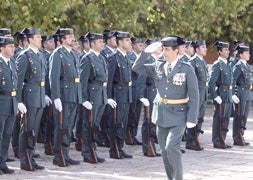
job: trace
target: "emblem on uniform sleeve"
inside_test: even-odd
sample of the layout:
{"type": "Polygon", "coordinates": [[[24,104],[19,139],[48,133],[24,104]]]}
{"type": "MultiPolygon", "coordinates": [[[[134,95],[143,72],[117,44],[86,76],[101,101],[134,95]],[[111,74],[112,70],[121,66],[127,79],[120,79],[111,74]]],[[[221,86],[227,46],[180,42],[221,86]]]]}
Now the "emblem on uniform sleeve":
{"type": "Polygon", "coordinates": [[[178,73],[174,75],[173,78],[173,84],[176,85],[181,85],[179,86],[183,85],[184,81],[185,83],[186,78],[185,77],[185,73],[178,73]]]}

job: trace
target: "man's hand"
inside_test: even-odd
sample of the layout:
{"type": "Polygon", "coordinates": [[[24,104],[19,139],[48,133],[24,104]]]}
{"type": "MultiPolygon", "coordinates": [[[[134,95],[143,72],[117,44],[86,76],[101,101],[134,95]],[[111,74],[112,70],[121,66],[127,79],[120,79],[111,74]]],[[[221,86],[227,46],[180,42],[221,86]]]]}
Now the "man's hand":
{"type": "Polygon", "coordinates": [[[223,103],[222,102],[222,100],[220,96],[217,96],[217,97],[213,99],[219,104],[223,103]]]}
{"type": "Polygon", "coordinates": [[[58,98],[54,100],[54,104],[56,109],[60,112],[62,111],[62,103],[60,99],[58,98]]]}
{"type": "Polygon", "coordinates": [[[112,99],[108,99],[108,104],[113,108],[115,108],[117,105],[116,101],[115,101],[112,99]]]}
{"type": "Polygon", "coordinates": [[[150,104],[148,99],[146,98],[140,98],[140,100],[144,105],[145,106],[149,106],[150,104]]]}
{"type": "Polygon", "coordinates": [[[26,106],[22,103],[18,103],[18,110],[22,113],[20,114],[25,114],[27,111],[26,106]]]}
{"type": "Polygon", "coordinates": [[[82,104],[86,109],[91,110],[92,108],[92,104],[88,101],[83,102],[82,104]]]}

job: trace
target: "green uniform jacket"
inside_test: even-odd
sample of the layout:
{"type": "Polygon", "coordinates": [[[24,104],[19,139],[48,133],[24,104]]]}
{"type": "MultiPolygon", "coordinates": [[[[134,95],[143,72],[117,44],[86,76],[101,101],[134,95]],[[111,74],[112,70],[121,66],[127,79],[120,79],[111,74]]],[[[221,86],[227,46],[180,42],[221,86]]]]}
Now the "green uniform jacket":
{"type": "Polygon", "coordinates": [[[146,60],[150,53],[143,52],[137,60],[133,66],[133,70],[140,74],[147,75],[153,78],[156,84],[157,90],[157,95],[154,101],[154,105],[152,115],[152,122],[161,127],[165,127],[180,126],[184,125],[188,122],[196,123],[198,112],[197,110],[199,105],[198,85],[196,76],[193,69],[190,65],[179,60],[167,78],[164,69],[165,60],[159,60],[154,63],[150,64],[146,64],[146,60]],[[160,101],[160,97],[175,100],[180,99],[189,98],[188,103],[178,104],[165,104],[160,101]]]}

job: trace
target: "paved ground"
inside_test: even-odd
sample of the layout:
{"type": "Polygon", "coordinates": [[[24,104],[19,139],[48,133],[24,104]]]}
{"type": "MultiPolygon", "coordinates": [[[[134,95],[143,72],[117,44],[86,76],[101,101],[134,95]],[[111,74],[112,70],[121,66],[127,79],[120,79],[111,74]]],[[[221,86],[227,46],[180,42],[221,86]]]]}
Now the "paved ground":
{"type": "MultiPolygon", "coordinates": [[[[116,160],[109,158],[108,148],[98,148],[98,154],[102,157],[106,158],[106,162],[102,164],[97,164],[93,165],[81,162],[81,165],[62,168],[52,165],[52,156],[45,156],[43,152],[42,144],[38,144],[37,151],[41,156],[41,158],[37,159],[38,163],[45,166],[47,168],[42,171],[28,172],[19,169],[19,162],[17,158],[15,162],[8,163],[9,167],[15,169],[15,175],[0,175],[0,179],[12,180],[13,179],[36,179],[38,180],[46,178],[51,180],[58,179],[77,180],[81,179],[102,180],[155,180],[166,179],[166,177],[161,157],[148,158],[143,156],[142,151],[140,146],[124,146],[127,153],[133,154],[134,158],[132,159],[116,160]]],[[[253,179],[253,112],[251,107],[250,117],[248,121],[248,128],[245,134],[245,139],[252,144],[246,147],[241,147],[235,146],[231,149],[226,150],[214,149],[211,142],[211,127],[213,111],[212,106],[208,106],[204,126],[205,133],[200,137],[200,141],[206,150],[199,152],[186,150],[186,154],[183,154],[184,179],[189,180],[227,180],[238,179],[242,180],[253,179]]],[[[82,157],[79,152],[75,151],[74,144],[71,144],[70,156],[81,161],[82,157]]],[[[228,132],[227,143],[232,145],[232,132],[231,130],[232,118],[230,124],[230,131],[228,132]]],[[[13,158],[12,150],[10,150],[10,156],[13,158]]]]}

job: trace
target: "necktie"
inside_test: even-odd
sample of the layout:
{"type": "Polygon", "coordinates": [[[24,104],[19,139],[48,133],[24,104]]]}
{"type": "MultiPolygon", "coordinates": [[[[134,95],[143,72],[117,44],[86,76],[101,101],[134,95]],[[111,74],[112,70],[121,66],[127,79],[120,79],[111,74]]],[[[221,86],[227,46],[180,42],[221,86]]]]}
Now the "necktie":
{"type": "Polygon", "coordinates": [[[171,63],[169,63],[167,67],[167,76],[169,76],[170,72],[171,74],[172,68],[171,63]]]}

